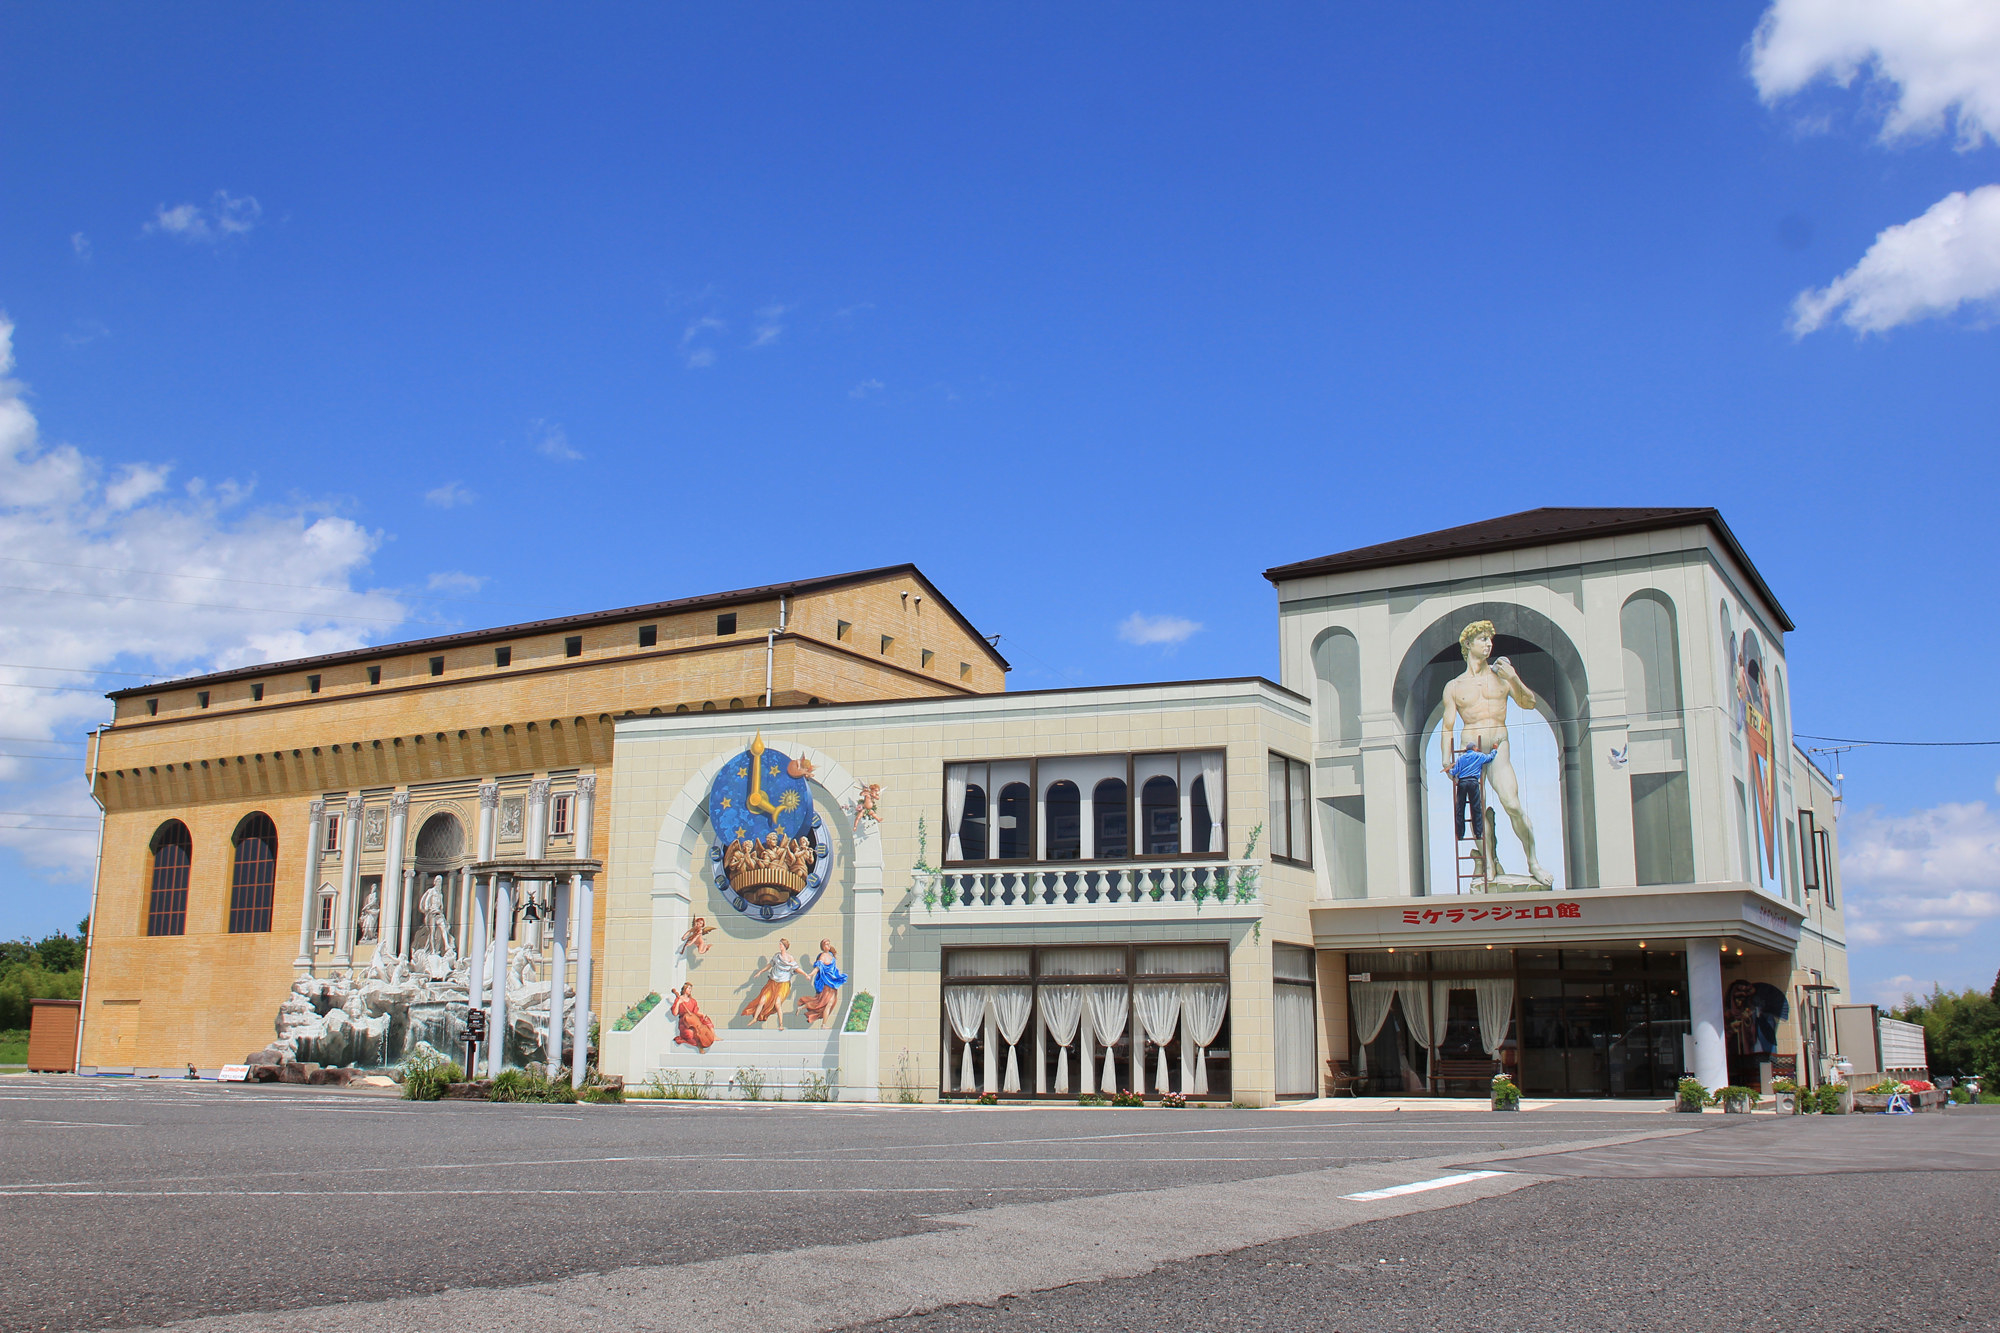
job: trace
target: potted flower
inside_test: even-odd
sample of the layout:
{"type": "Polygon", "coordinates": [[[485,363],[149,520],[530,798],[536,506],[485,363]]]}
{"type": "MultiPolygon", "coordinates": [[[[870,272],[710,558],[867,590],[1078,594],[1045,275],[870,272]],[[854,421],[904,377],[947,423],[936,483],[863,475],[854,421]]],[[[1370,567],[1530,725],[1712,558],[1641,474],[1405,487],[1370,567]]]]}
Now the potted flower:
{"type": "Polygon", "coordinates": [[[1780,1078],[1774,1082],[1774,1100],[1776,1113],[1782,1115],[1793,1115],[1799,1113],[1799,1097],[1800,1089],[1796,1081],[1789,1078],[1780,1078]]]}
{"type": "Polygon", "coordinates": [[[1183,1109],[1186,1104],[1185,1094],[1180,1092],[1168,1091],[1160,1094],[1159,1105],[1161,1109],[1183,1109]]]}
{"type": "Polygon", "coordinates": [[[1708,1088],[1691,1075],[1682,1077],[1677,1084],[1675,1108],[1678,1112],[1701,1113],[1711,1100],[1708,1088]]]}
{"type": "Polygon", "coordinates": [[[1748,1114],[1758,1094],[1754,1089],[1738,1085],[1728,1085],[1716,1090],[1711,1099],[1721,1106],[1725,1114],[1748,1114]]]}
{"type": "Polygon", "coordinates": [[[1520,1089],[1506,1073],[1494,1075],[1491,1086],[1491,1107],[1492,1111],[1518,1112],[1520,1107],[1521,1093],[1520,1089]]]}

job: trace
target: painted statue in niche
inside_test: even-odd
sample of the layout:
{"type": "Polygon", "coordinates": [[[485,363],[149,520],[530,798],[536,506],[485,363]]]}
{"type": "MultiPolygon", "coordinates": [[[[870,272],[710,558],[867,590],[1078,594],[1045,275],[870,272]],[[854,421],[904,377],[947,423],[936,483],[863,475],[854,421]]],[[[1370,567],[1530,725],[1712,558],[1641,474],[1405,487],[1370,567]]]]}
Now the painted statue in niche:
{"type": "Polygon", "coordinates": [[[734,909],[754,919],[773,922],[798,916],[823,894],[831,869],[831,845],[821,817],[816,813],[810,786],[811,767],[766,746],[759,733],[748,749],[726,761],[716,775],[709,794],[708,814],[715,837],[710,856],[717,890],[734,909]]]}
{"type": "Polygon", "coordinates": [[[1491,819],[1484,820],[1474,849],[1475,877],[1488,885],[1553,885],[1553,878],[1537,857],[1533,825],[1522,803],[1519,780],[1511,761],[1507,722],[1509,702],[1529,711],[1538,707],[1538,698],[1518,675],[1507,657],[1493,657],[1495,626],[1485,619],[1467,625],[1458,637],[1466,671],[1445,686],[1440,737],[1443,771],[1451,776],[1462,752],[1476,752],[1489,755],[1482,778],[1509,819],[1527,860],[1528,878],[1507,875],[1499,863],[1496,835],[1491,819]]]}
{"type": "Polygon", "coordinates": [[[692,1046],[703,1053],[716,1043],[717,1036],[713,1021],[701,1010],[693,992],[692,982],[687,982],[675,993],[671,1011],[677,1022],[676,1044],[692,1046]]]}
{"type": "Polygon", "coordinates": [[[370,941],[378,938],[381,909],[379,890],[371,885],[366,895],[359,916],[359,936],[361,940],[370,941]]]}
{"type": "Polygon", "coordinates": [[[755,1025],[759,1025],[773,1018],[777,1018],[779,1029],[784,1028],[782,1006],[792,990],[792,978],[800,971],[797,961],[791,953],[789,940],[781,938],[778,949],[768,965],[768,977],[758,994],[741,1012],[741,1016],[749,1017],[755,1025]]]}
{"type": "Polygon", "coordinates": [[[812,970],[813,993],[799,997],[797,1006],[807,1019],[809,1026],[816,1026],[829,1021],[838,1007],[840,989],[850,979],[839,967],[838,950],[829,939],[821,939],[812,970]]]}
{"type": "Polygon", "coordinates": [[[363,825],[363,851],[379,851],[384,848],[386,837],[387,810],[379,808],[372,808],[365,811],[363,825]]]}
{"type": "Polygon", "coordinates": [[[523,839],[523,797],[511,795],[500,802],[497,840],[503,842],[517,842],[523,839]]]}

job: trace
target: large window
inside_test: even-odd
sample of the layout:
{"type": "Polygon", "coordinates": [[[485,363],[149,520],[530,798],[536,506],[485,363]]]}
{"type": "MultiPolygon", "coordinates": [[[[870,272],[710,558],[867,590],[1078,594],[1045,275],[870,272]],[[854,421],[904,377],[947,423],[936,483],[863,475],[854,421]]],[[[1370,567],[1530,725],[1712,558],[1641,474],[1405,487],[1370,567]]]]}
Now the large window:
{"type": "Polygon", "coordinates": [[[235,855],[232,879],[228,927],[230,933],[262,933],[271,931],[275,886],[277,835],[273,821],[265,814],[257,812],[243,818],[234,835],[235,855]]]}
{"type": "Polygon", "coordinates": [[[1230,1095],[1228,947],[1221,943],[953,949],[944,954],[941,1096],[1060,1097],[1137,1091],[1156,1098],[1163,1090],[1226,1101],[1230,1095]]]}
{"type": "Polygon", "coordinates": [[[944,864],[951,865],[987,862],[1157,859],[1163,857],[1213,857],[1227,853],[1224,753],[1216,751],[1064,756],[947,764],[944,773],[944,864]]]}
{"type": "Polygon", "coordinates": [[[1302,865],[1311,865],[1310,772],[1308,764],[1271,752],[1268,756],[1268,844],[1272,858],[1302,865]]]}
{"type": "Polygon", "coordinates": [[[169,820],[156,831],[151,843],[151,864],[147,927],[148,936],[184,935],[192,853],[191,835],[185,825],[177,820],[169,820]]]}

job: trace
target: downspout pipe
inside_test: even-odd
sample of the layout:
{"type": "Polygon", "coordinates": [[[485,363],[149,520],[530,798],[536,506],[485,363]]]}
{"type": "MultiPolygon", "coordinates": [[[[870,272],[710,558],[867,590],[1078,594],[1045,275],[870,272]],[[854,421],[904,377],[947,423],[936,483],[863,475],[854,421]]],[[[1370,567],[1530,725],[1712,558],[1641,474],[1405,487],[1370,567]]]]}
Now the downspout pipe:
{"type": "Polygon", "coordinates": [[[106,808],[95,792],[96,762],[101,749],[101,729],[91,732],[92,743],[87,761],[86,775],[90,797],[100,812],[100,825],[94,868],[89,927],[86,932],[84,970],[80,999],[76,1046],[73,1056],[73,1070],[81,1070],[81,1052],[88,1011],[88,997],[97,921],[98,896],[101,890],[102,857],[105,829],[106,808]]]}
{"type": "Polygon", "coordinates": [[[767,631],[766,686],[764,706],[769,708],[774,706],[774,646],[776,634],[786,632],[788,617],[788,598],[781,594],[780,599],[778,627],[773,631],[767,631]]]}

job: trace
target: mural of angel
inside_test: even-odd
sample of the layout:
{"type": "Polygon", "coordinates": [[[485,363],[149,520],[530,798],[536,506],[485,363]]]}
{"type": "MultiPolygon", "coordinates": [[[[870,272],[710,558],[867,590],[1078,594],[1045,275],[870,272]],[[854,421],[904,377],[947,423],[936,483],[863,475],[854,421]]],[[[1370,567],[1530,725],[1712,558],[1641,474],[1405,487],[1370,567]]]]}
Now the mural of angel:
{"type": "Polygon", "coordinates": [[[850,978],[840,970],[837,950],[830,940],[822,939],[812,969],[814,992],[811,996],[801,996],[797,1002],[798,1007],[806,1016],[811,1027],[830,1019],[838,1005],[840,989],[850,978]]]}
{"type": "Polygon", "coordinates": [[[693,948],[697,956],[705,956],[711,947],[707,937],[719,928],[709,924],[704,916],[697,915],[692,918],[692,923],[688,931],[683,934],[680,941],[680,952],[685,955],[689,948],[693,948]]]}
{"type": "Polygon", "coordinates": [[[880,821],[878,805],[884,791],[880,784],[868,784],[862,786],[854,799],[853,812],[854,823],[858,826],[873,825],[880,821]]]}
{"type": "Polygon", "coordinates": [[[692,1046],[703,1053],[717,1041],[717,1035],[712,1021],[700,1008],[689,982],[685,984],[675,993],[671,1011],[677,1020],[677,1033],[674,1044],[692,1046]]]}
{"type": "Polygon", "coordinates": [[[783,1027],[782,1005],[792,990],[792,979],[801,969],[791,953],[789,940],[781,938],[778,949],[770,961],[768,979],[758,994],[740,1013],[758,1024],[775,1017],[779,1020],[779,1028],[783,1027]]]}

